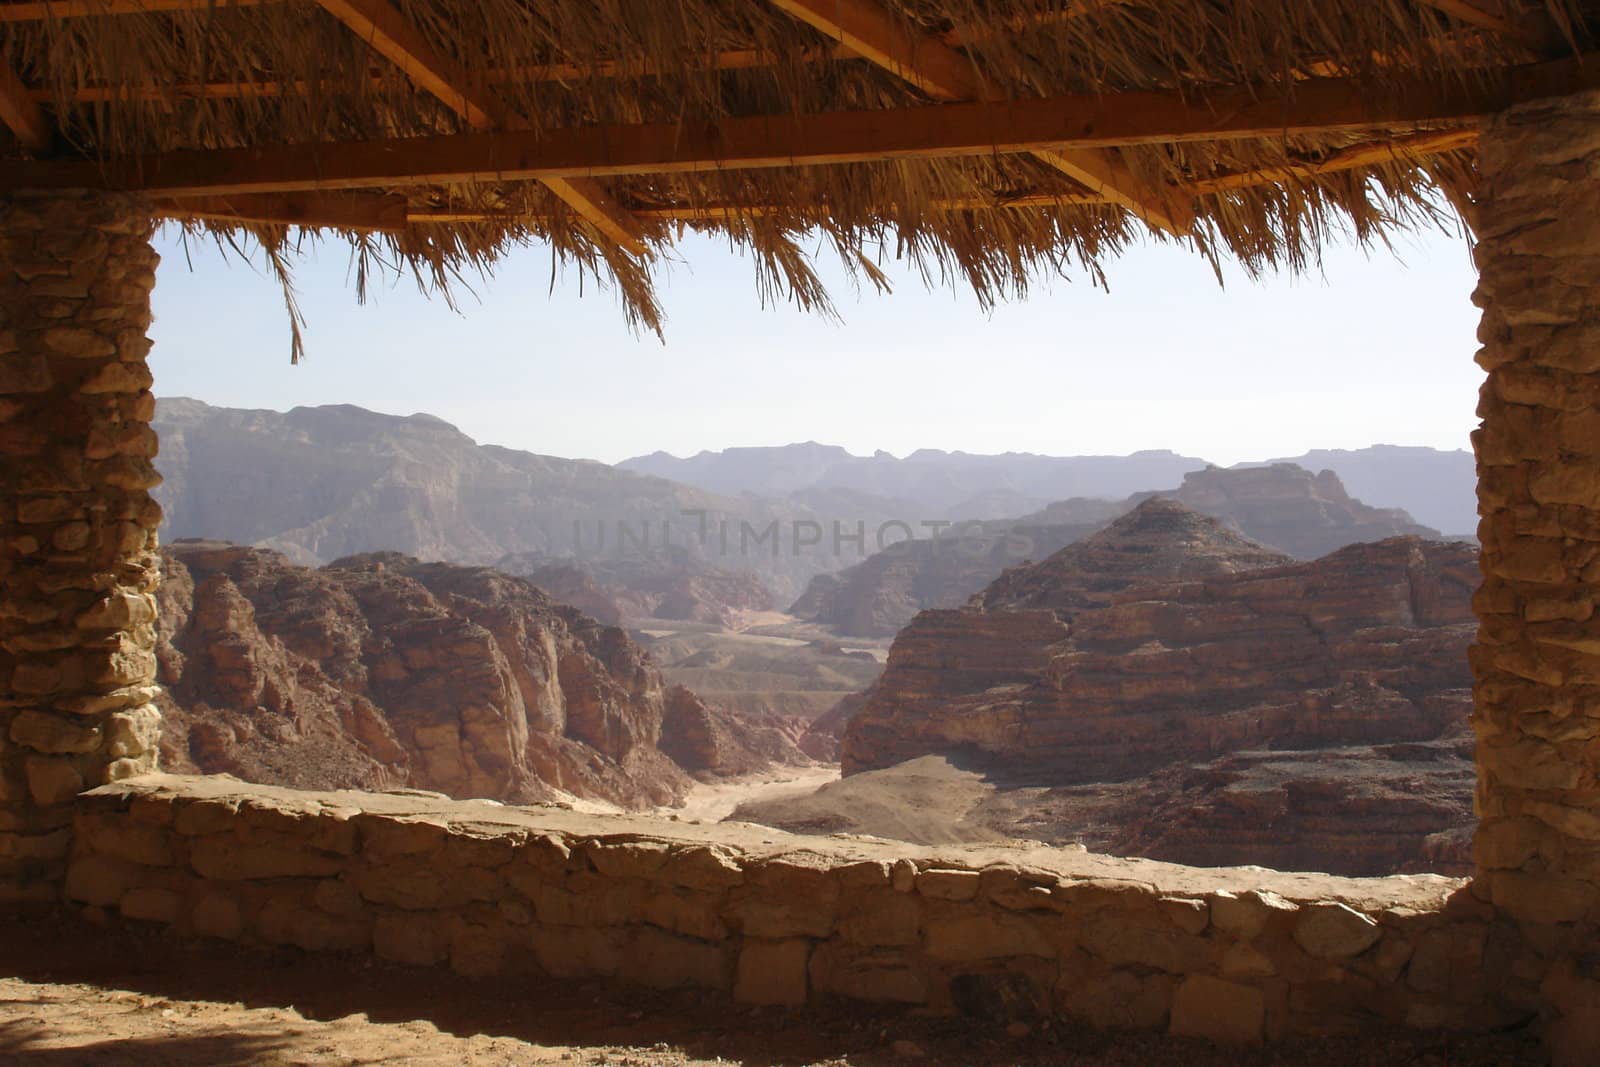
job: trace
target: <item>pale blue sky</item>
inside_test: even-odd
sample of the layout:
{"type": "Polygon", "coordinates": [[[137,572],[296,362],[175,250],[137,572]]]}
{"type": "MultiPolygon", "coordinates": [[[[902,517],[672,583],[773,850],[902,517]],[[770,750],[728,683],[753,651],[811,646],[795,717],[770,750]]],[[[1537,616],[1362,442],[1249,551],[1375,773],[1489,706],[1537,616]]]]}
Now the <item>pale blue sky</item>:
{"type": "Polygon", "coordinates": [[[480,442],[611,462],[660,448],[674,453],[815,439],[865,453],[881,448],[900,455],[920,447],[1067,455],[1167,448],[1223,463],[1378,443],[1467,448],[1481,374],[1472,362],[1477,315],[1469,300],[1474,278],[1465,241],[1434,234],[1402,241],[1398,254],[1336,248],[1319,276],[1252,282],[1235,270],[1220,289],[1208,265],[1192,253],[1151,244],[1109,265],[1109,294],[1082,276],[1041,286],[1032,297],[985,314],[967,292],[929,291],[901,270],[893,295],[855,294],[835,269],[841,324],[786,308],[760,308],[750,267],[722,242],[688,239],[660,287],[668,317],[665,342],[629,333],[613,295],[562,283],[551,295],[549,251],[534,248],[512,257],[453,312],[441,301],[423,299],[408,278],[359,307],[347,279],[347,253],[331,241],[299,268],[297,280],[307,321],[308,361],[289,367],[287,321],[276,282],[196,241],[186,257],[170,228],[161,235],[153,361],[158,395],[187,395],[218,405],[274,408],[346,402],[398,415],[424,411],[453,422],[480,442]]]}

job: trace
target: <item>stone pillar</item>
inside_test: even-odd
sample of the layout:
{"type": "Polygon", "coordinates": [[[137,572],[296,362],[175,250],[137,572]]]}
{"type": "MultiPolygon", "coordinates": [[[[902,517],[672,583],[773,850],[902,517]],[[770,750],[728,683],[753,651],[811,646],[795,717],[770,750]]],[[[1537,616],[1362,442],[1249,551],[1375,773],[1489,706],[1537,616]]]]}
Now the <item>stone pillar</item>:
{"type": "Polygon", "coordinates": [[[1483,310],[1478,361],[1488,373],[1479,408],[1482,424],[1476,435],[1484,583],[1478,595],[1479,637],[1472,651],[1479,775],[1478,890],[1508,915],[1527,924],[1600,922],[1600,523],[1600,93],[1521,106],[1485,121],[1481,137],[1476,302],[1483,310]]]}
{"type": "Polygon", "coordinates": [[[137,199],[109,194],[58,193],[0,196],[0,906],[57,899],[70,840],[74,798],[81,790],[154,768],[159,715],[154,706],[154,591],[159,579],[155,534],[161,511],[147,491],[160,481],[150,461],[156,452],[147,331],[157,256],[149,242],[153,224],[137,199]]]}

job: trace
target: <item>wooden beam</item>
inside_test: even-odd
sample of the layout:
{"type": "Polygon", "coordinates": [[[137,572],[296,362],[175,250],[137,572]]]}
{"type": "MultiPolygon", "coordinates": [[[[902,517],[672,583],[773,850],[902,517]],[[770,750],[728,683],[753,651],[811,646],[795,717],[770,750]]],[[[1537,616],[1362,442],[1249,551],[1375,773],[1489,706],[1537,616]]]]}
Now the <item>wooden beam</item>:
{"type": "MultiPolygon", "coordinates": [[[[410,80],[451,107],[475,130],[509,127],[525,129],[528,124],[519,116],[514,116],[494,95],[475,83],[465,69],[433,48],[404,16],[384,0],[316,0],[325,9],[402,70],[410,80]]],[[[550,176],[542,179],[548,188],[606,238],[638,257],[648,251],[640,225],[594,181],[583,176],[550,176]]]]}
{"type": "MultiPolygon", "coordinates": [[[[163,217],[247,223],[254,222],[360,230],[394,230],[408,224],[509,223],[548,222],[549,215],[433,207],[409,207],[403,196],[348,192],[157,199],[153,205],[163,217]]],[[[1479,138],[1477,129],[1459,129],[1351,146],[1317,161],[1219,175],[1185,186],[1186,194],[1200,196],[1271,184],[1288,179],[1350,170],[1391,160],[1410,160],[1473,147],[1479,138]]],[[[1096,194],[1032,193],[1012,196],[984,195],[937,199],[930,205],[935,211],[1022,210],[1108,203],[1096,194]]],[[[668,221],[711,222],[768,216],[796,209],[772,204],[707,203],[635,209],[636,217],[668,221]]]]}
{"type": "Polygon", "coordinates": [[[789,167],[1027,152],[1043,150],[1262,138],[1277,141],[1288,135],[1371,130],[1398,136],[1449,123],[1458,126],[1522,102],[1600,88],[1600,56],[1587,55],[1513,68],[1442,84],[1430,79],[1393,79],[1380,99],[1362,79],[1316,79],[1291,85],[1074,96],[801,115],[746,117],[707,122],[582,127],[544,131],[503,131],[357,142],[185,151],[101,162],[0,160],[0,189],[85,187],[139,190],[172,196],[485,182],[789,167]]]}
{"type": "MultiPolygon", "coordinates": [[[[1090,205],[1105,205],[1109,202],[1093,194],[1049,194],[1041,193],[1018,196],[978,195],[937,199],[929,205],[935,211],[962,211],[1090,205]]],[[[634,209],[639,217],[666,221],[711,222],[763,217],[795,211],[795,207],[770,204],[709,203],[697,205],[684,205],[634,209]]],[[[528,217],[499,212],[478,212],[439,208],[414,208],[407,213],[410,222],[434,224],[464,222],[508,221],[528,217]]],[[[826,212],[827,204],[815,205],[826,212]]]]}
{"type": "Polygon", "coordinates": [[[25,0],[0,3],[0,23],[43,21],[84,17],[195,11],[206,11],[212,8],[247,7],[279,0],[25,0]]]}
{"type": "Polygon", "coordinates": [[[772,6],[818,30],[821,34],[937,99],[948,101],[979,99],[983,95],[981,82],[972,61],[938,40],[916,32],[908,24],[871,0],[769,0],[772,6]]]}
{"type": "Polygon", "coordinates": [[[157,199],[152,206],[164,217],[246,223],[261,223],[318,228],[322,227],[363,231],[398,231],[408,224],[408,202],[404,196],[358,192],[310,192],[251,194],[210,197],[157,199]]]}
{"type": "MultiPolygon", "coordinates": [[[[768,0],[774,6],[933,97],[947,101],[996,99],[998,94],[984,85],[972,60],[936,38],[922,34],[873,0],[768,0]]],[[[1065,149],[1037,154],[1041,161],[1133,212],[1151,226],[1181,235],[1192,228],[1192,209],[1168,205],[1171,198],[1147,189],[1119,160],[1105,152],[1065,149]]]]}
{"type": "Polygon", "coordinates": [[[1409,161],[1475,147],[1479,138],[1479,129],[1471,128],[1430,132],[1353,146],[1337,151],[1317,161],[1293,162],[1278,166],[1231,173],[1197,181],[1187,186],[1197,195],[1205,195],[1299,179],[1313,178],[1319,175],[1353,170],[1384,163],[1409,161]]]}
{"type": "MultiPolygon", "coordinates": [[[[151,102],[185,98],[202,99],[265,98],[307,94],[311,84],[303,81],[282,82],[266,79],[250,81],[155,83],[118,85],[98,84],[78,86],[68,98],[77,103],[151,102]]],[[[670,68],[642,59],[604,61],[594,64],[556,63],[488,71],[485,79],[492,85],[534,82],[570,82],[589,77],[651,77],[678,73],[676,67],[670,68]]],[[[739,49],[710,54],[706,69],[717,71],[751,69],[774,65],[774,56],[756,49],[739,49]]],[[[807,51],[800,56],[801,62],[816,63],[856,58],[841,46],[807,51]]],[[[51,90],[41,87],[28,90],[29,97],[38,103],[51,103],[57,98],[51,90]]],[[[329,81],[321,84],[323,92],[339,91],[344,85],[329,81]]],[[[382,81],[374,76],[374,86],[382,81]]]]}
{"type": "Polygon", "coordinates": [[[579,176],[560,177],[550,176],[542,179],[544,185],[556,196],[612,241],[635,255],[643,255],[646,251],[642,230],[636,217],[614,200],[598,182],[591,178],[579,176]]]}
{"type": "Polygon", "coordinates": [[[33,100],[27,89],[8,64],[0,61],[0,119],[26,148],[32,151],[43,151],[52,143],[54,130],[37,101],[33,100]]]}
{"type": "Polygon", "coordinates": [[[320,6],[350,29],[377,52],[396,65],[414,83],[446,104],[475,129],[483,130],[503,126],[508,115],[506,108],[481,88],[476,87],[465,69],[449,58],[437,52],[405,17],[384,0],[315,0],[320,6]]]}

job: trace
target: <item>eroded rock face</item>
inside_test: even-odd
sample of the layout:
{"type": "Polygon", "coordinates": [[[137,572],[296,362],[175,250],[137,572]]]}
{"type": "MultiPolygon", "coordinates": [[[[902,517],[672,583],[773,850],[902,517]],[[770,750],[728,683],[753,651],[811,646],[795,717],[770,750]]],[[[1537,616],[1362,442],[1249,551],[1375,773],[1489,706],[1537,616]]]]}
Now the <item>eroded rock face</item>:
{"type": "MultiPolygon", "coordinates": [[[[1200,513],[1216,517],[1255,541],[1302,559],[1315,559],[1346,545],[1399,536],[1439,538],[1439,531],[1419,524],[1403,509],[1371,507],[1350,496],[1338,475],[1329,469],[1316,473],[1291,463],[1281,463],[1263,467],[1228,470],[1212,467],[1187,474],[1178,490],[1163,494],[1200,513]]],[[[1145,493],[1129,498],[1136,503],[1152,495],[1145,493]]]]}
{"type": "MultiPolygon", "coordinates": [[[[958,607],[1008,568],[1042,559],[1092,534],[1157,494],[1144,491],[1119,501],[1076,498],[1064,500],[1016,521],[957,525],[943,532],[940,539],[901,543],[841,572],[816,576],[790,610],[794,615],[834,627],[841,634],[880,637],[895,633],[923,609],[958,607]]],[[[1438,531],[1418,524],[1401,509],[1370,507],[1351,497],[1333,471],[1312,472],[1294,464],[1280,463],[1264,467],[1230,470],[1212,467],[1187,474],[1179,487],[1158,494],[1193,511],[1219,519],[1228,529],[1278,553],[1311,560],[1343,546],[1396,536],[1439,537],[1438,531]]]]}
{"type": "Polygon", "coordinates": [[[1407,789],[1367,788],[1371,803],[1339,806],[1336,779],[1380,764],[1358,752],[1341,761],[1317,752],[1326,749],[1428,743],[1460,737],[1471,704],[1466,650],[1475,629],[1470,599],[1478,578],[1475,554],[1469,545],[1401,538],[1352,546],[1310,563],[1294,563],[1170,502],[1153,499],[1102,532],[1038,564],[1008,572],[965,609],[924,612],[897,638],[884,675],[845,730],[841,757],[846,775],[933,753],[957,753],[1029,782],[1064,787],[1121,782],[1126,819],[1139,819],[1151,833],[1096,838],[1108,847],[1145,848],[1182,862],[1302,862],[1317,853],[1316,834],[1298,850],[1266,848],[1248,832],[1260,818],[1280,826],[1294,805],[1323,791],[1329,812],[1355,826],[1409,819],[1408,845],[1383,846],[1389,856],[1422,849],[1424,839],[1470,823],[1470,754],[1460,744],[1418,754],[1417,762],[1446,772],[1410,804],[1407,789]],[[1241,829],[1220,852],[1204,847],[1205,819],[1156,815],[1151,800],[1177,791],[1190,814],[1210,803],[1241,829]],[[1263,761],[1241,754],[1267,752],[1305,773],[1297,785],[1267,788],[1263,761]],[[1140,784],[1134,780],[1170,771],[1178,777],[1140,784]]]}
{"type": "MultiPolygon", "coordinates": [[[[351,557],[317,570],[293,565],[275,552],[211,542],[172,545],[161,595],[159,654],[168,725],[163,735],[165,765],[306,788],[414,786],[458,796],[524,801],[549,797],[553,788],[631,806],[674,803],[690,785],[685,769],[662,752],[662,726],[669,704],[716,722],[722,714],[703,707],[691,692],[668,690],[648,658],[624,633],[554,601],[531,583],[484,568],[426,563],[393,553],[351,557]]],[[[679,750],[693,755],[696,771],[747,770],[754,756],[734,739],[738,727],[725,725],[709,742],[678,739],[679,750]]]]}

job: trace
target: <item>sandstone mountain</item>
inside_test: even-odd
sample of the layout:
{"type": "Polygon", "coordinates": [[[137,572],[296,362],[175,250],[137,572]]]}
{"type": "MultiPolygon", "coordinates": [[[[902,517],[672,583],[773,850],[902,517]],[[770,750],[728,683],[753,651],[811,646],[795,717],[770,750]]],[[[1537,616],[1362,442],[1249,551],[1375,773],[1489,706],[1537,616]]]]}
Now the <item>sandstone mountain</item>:
{"type": "Polygon", "coordinates": [[[734,448],[682,458],[659,452],[622,461],[618,466],[726,494],[750,493],[776,498],[807,490],[850,490],[917,510],[918,514],[890,513],[907,522],[938,518],[969,519],[1021,516],[1051,501],[1077,496],[1119,498],[1139,490],[1175,485],[1185,473],[1205,467],[1205,461],[1165,451],[1142,451],[1129,456],[1088,456],[1060,457],[1023,453],[986,455],[923,448],[901,459],[881,450],[872,456],[856,456],[842,448],[810,442],[777,447],[734,448]]]}
{"type": "Polygon", "coordinates": [[[1042,561],[1009,569],[973,599],[973,607],[993,612],[1045,609],[1067,618],[1086,609],[1108,606],[1117,594],[1142,583],[1163,583],[1204,580],[1293,562],[1289,556],[1270,550],[1171,499],[1153,496],[1103,530],[1064,548],[1042,561]]]}
{"type": "Polygon", "coordinates": [[[1440,863],[1463,862],[1461,829],[1471,824],[1471,760],[1463,746],[1471,683],[1465,653],[1476,629],[1469,599],[1479,579],[1473,547],[1405,537],[1349,546],[1313,562],[1294,562],[1170,501],[1152,498],[1106,529],[1046,560],[1008,572],[966,608],[923,611],[895,640],[886,671],[843,732],[842,761],[847,776],[935,753],[967,760],[1015,784],[1046,788],[1051,796],[1027,818],[1035,837],[1042,822],[1097,847],[1150,851],[1183,863],[1269,863],[1325,855],[1321,868],[1361,874],[1436,852],[1440,863]]]}
{"type": "Polygon", "coordinates": [[[530,583],[486,568],[426,563],[395,553],[348,557],[318,570],[295,565],[276,552],[215,542],[178,542],[167,549],[160,601],[158,656],[164,695],[163,758],[170,770],[232,773],[252,781],[304,788],[423,788],[458,796],[528,803],[561,791],[629,806],[671,804],[682,798],[693,774],[743,773],[763,767],[769,758],[802,761],[779,733],[705,706],[691,691],[666,684],[647,656],[622,632],[555,601],[530,583]]]}
{"type": "Polygon", "coordinates": [[[1299,456],[1236,465],[1242,467],[1290,463],[1312,470],[1332,470],[1354,496],[1375,506],[1402,508],[1418,521],[1457,538],[1474,534],[1477,526],[1477,477],[1475,457],[1467,450],[1440,450],[1426,447],[1377,445],[1359,450],[1317,449],[1299,456]]]}
{"type": "MultiPolygon", "coordinates": [[[[1405,535],[1438,540],[1441,531],[1419,524],[1403,509],[1372,507],[1350,496],[1338,475],[1328,469],[1317,473],[1293,464],[1282,463],[1264,467],[1228,470],[1212,467],[1187,475],[1178,490],[1159,493],[1203,514],[1215,517],[1254,540],[1301,559],[1315,559],[1345,545],[1405,535]]],[[[1129,498],[1130,505],[1158,494],[1146,491],[1129,498]]]]}
{"type": "Polygon", "coordinates": [[[429,415],[389,416],[350,406],[300,407],[286,413],[213,407],[188,398],[164,398],[158,405],[155,427],[163,444],[158,466],[166,481],[155,493],[166,512],[163,539],[208,538],[270,547],[309,566],[360,552],[393,550],[426,559],[490,566],[510,554],[665,562],[684,557],[717,569],[752,573],[787,602],[812,575],[839,565],[830,545],[794,546],[794,523],[833,521],[799,504],[724,496],[590,461],[557,458],[478,444],[449,424],[429,415]],[[776,522],[781,551],[759,540],[776,522]],[[682,557],[657,549],[681,549],[682,557]]]}
{"type": "MultiPolygon", "coordinates": [[[[790,609],[793,614],[853,636],[893,635],[921,609],[958,607],[1010,566],[1042,558],[1103,527],[1108,522],[1156,494],[1146,491],[1119,501],[1076,498],[1057,502],[1018,521],[956,525],[936,539],[899,543],[855,566],[815,577],[790,609]]],[[[1326,471],[1319,474],[1286,463],[1268,467],[1228,470],[1212,467],[1188,474],[1179,488],[1159,495],[1216,518],[1248,538],[1298,558],[1316,558],[1344,545],[1402,535],[1437,538],[1439,532],[1415,523],[1403,510],[1372,508],[1350,497],[1336,475],[1326,471]]]]}

